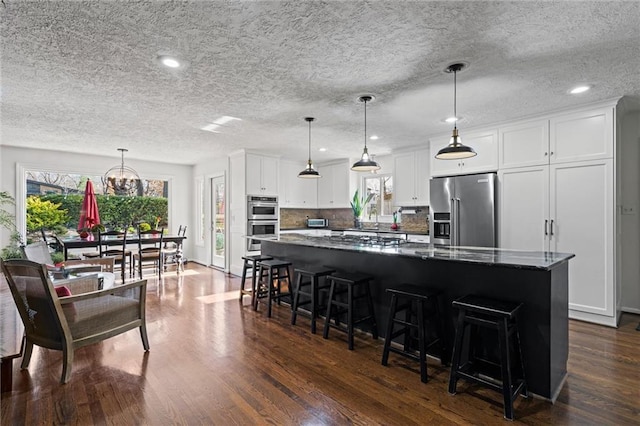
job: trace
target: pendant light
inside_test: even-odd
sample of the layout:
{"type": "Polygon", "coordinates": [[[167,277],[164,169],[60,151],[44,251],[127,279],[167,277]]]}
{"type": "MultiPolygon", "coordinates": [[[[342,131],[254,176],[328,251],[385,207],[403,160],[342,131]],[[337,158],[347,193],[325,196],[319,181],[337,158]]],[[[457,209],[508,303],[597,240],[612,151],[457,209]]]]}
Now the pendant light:
{"type": "Polygon", "coordinates": [[[320,178],[321,176],[318,171],[313,168],[311,157],[311,122],[316,119],[312,117],[306,117],[303,119],[309,123],[309,154],[307,166],[305,169],[298,174],[298,178],[320,178]]]}
{"type": "Polygon", "coordinates": [[[360,172],[363,171],[372,171],[381,169],[380,165],[371,158],[368,153],[367,145],[366,122],[366,108],[367,102],[374,100],[373,96],[369,95],[362,95],[358,100],[364,103],[364,143],[365,141],[363,153],[361,159],[352,165],[351,170],[360,172]]]}
{"type": "Polygon", "coordinates": [[[108,189],[110,189],[117,195],[136,195],[138,190],[138,186],[140,182],[140,178],[137,172],[133,169],[124,165],[124,153],[129,151],[123,148],[117,148],[121,153],[121,165],[113,167],[106,172],[104,176],[104,181],[106,184],[108,189]]]}
{"type": "Polygon", "coordinates": [[[452,159],[463,159],[476,156],[477,154],[470,146],[463,145],[457,129],[456,90],[457,88],[456,73],[464,68],[466,65],[462,63],[455,63],[447,67],[446,72],[454,74],[454,118],[455,118],[452,136],[448,145],[440,150],[438,152],[435,157],[437,159],[451,160],[452,159]]]}

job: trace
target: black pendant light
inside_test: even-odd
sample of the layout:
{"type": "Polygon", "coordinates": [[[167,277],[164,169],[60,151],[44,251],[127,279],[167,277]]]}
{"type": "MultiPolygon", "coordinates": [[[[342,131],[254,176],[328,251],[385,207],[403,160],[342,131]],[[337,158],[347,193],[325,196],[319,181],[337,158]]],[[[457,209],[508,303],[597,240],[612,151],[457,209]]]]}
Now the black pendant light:
{"type": "Polygon", "coordinates": [[[451,160],[468,158],[476,156],[478,154],[470,147],[462,144],[462,141],[458,133],[457,124],[456,95],[457,84],[456,77],[456,73],[464,68],[466,64],[460,63],[456,63],[447,67],[445,71],[454,74],[454,117],[455,119],[453,132],[449,144],[445,147],[438,151],[435,157],[437,159],[451,160]]]}
{"type": "Polygon", "coordinates": [[[309,154],[307,166],[305,169],[298,174],[298,178],[320,178],[321,176],[318,171],[313,168],[311,157],[311,122],[316,119],[312,117],[306,117],[303,119],[309,123],[309,154]]]}
{"type": "Polygon", "coordinates": [[[364,95],[357,99],[365,104],[364,111],[364,141],[365,143],[363,153],[361,159],[352,165],[351,170],[357,171],[359,172],[380,170],[381,166],[370,157],[368,153],[367,144],[366,121],[366,108],[367,102],[374,100],[373,96],[369,95],[364,95]]]}

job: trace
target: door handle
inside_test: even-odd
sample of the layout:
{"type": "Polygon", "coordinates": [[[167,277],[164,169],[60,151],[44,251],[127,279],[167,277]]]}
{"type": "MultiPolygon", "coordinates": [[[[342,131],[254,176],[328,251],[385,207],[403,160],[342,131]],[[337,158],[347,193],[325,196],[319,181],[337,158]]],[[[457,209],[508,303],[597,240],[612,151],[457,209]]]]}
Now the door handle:
{"type": "Polygon", "coordinates": [[[548,219],[545,219],[544,230],[544,234],[547,235],[548,235],[548,219]]]}
{"type": "Polygon", "coordinates": [[[554,235],[554,231],[553,229],[554,225],[554,221],[553,218],[550,222],[550,235],[552,236],[554,235]]]}

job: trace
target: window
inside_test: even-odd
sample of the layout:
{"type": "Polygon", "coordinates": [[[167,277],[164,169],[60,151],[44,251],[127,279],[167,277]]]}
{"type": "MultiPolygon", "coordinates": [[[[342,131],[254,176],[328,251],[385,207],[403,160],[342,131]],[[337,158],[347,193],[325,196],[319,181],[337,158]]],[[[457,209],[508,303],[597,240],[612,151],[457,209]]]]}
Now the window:
{"type": "Polygon", "coordinates": [[[168,181],[140,179],[137,196],[127,197],[114,195],[107,190],[102,176],[26,169],[24,174],[25,178],[26,196],[25,203],[27,240],[39,238],[41,229],[54,232],[59,235],[77,231],[81,207],[87,180],[92,181],[98,202],[101,224],[108,228],[118,228],[134,230],[136,225],[146,222],[150,227],[159,229],[168,227],[168,181]]]}
{"type": "Polygon", "coordinates": [[[363,185],[366,194],[373,194],[371,200],[367,205],[365,209],[365,215],[364,220],[374,222],[382,221],[383,222],[391,221],[393,212],[393,178],[391,174],[386,175],[382,174],[372,174],[363,178],[363,185]]]}

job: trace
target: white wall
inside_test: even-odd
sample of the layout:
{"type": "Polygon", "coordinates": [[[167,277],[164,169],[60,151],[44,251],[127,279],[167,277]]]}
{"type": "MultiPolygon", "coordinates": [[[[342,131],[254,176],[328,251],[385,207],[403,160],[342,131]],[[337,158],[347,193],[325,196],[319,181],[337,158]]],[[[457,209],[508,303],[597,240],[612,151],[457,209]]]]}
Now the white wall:
{"type": "MultiPolygon", "coordinates": [[[[0,191],[6,191],[16,198],[18,211],[17,216],[20,231],[24,233],[24,219],[25,215],[24,204],[24,199],[26,195],[26,186],[16,180],[16,175],[21,168],[83,174],[101,175],[114,166],[120,164],[121,158],[81,154],[49,150],[38,150],[7,146],[0,146],[0,191]]],[[[136,160],[129,160],[125,158],[125,164],[136,170],[142,179],[160,179],[169,181],[169,214],[170,233],[177,233],[178,225],[186,225],[192,228],[192,166],[136,160]]],[[[189,260],[194,250],[192,240],[188,234],[184,245],[185,255],[189,260]]],[[[9,233],[3,229],[0,240],[0,247],[7,245],[9,241],[9,233]]]]}
{"type": "Polygon", "coordinates": [[[620,206],[622,210],[621,221],[620,243],[621,271],[621,310],[629,312],[640,313],[640,164],[640,111],[633,111],[625,114],[622,118],[622,123],[618,137],[621,144],[620,173],[620,206]],[[633,211],[629,212],[630,207],[633,211]]]}

